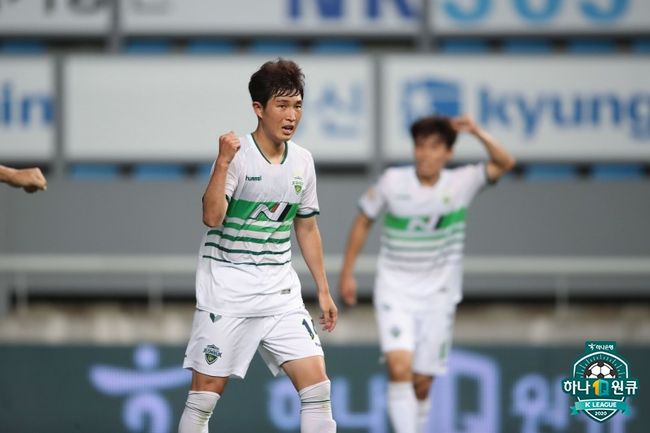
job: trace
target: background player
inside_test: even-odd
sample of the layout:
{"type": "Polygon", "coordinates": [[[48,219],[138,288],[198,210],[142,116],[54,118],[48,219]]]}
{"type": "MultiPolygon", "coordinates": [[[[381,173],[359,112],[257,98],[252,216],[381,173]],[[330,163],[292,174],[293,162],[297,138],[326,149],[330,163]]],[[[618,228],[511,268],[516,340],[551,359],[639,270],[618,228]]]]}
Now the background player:
{"type": "Polygon", "coordinates": [[[387,396],[389,416],[396,433],[412,433],[424,430],[430,405],[428,397],[433,377],[446,371],[456,305],[461,300],[462,268],[466,210],[474,196],[488,183],[493,183],[514,167],[515,161],[510,154],[468,116],[453,118],[432,116],[419,119],[410,127],[414,146],[415,166],[388,168],[382,175],[376,185],[368,190],[360,200],[360,211],[353,223],[347,242],[339,288],[343,301],[350,306],[356,303],[356,282],[353,274],[354,264],[365,243],[373,221],[385,210],[382,238],[374,290],[375,315],[379,330],[381,350],[385,354],[389,377],[387,396]],[[488,162],[451,169],[444,169],[453,154],[452,149],[459,132],[471,133],[484,145],[489,157],[488,162]]]}
{"type": "Polygon", "coordinates": [[[28,193],[32,193],[41,190],[45,190],[47,186],[47,182],[40,169],[36,168],[17,169],[1,165],[0,166],[0,182],[6,183],[13,187],[22,188],[28,193]]]}
{"type": "Polygon", "coordinates": [[[321,239],[315,216],[319,211],[314,163],[310,153],[290,140],[301,120],[304,77],[299,67],[292,61],[280,60],[266,63],[250,78],[249,89],[258,123],[255,132],[239,138],[232,132],[219,137],[219,153],[203,199],[203,220],[209,228],[201,244],[196,281],[197,309],[183,367],[193,369],[191,388],[179,426],[179,433],[205,433],[210,416],[230,377],[244,377],[256,349],[274,374],[284,371],[299,392],[301,403],[301,433],[331,433],[337,430],[332,418],[330,400],[330,383],[326,375],[322,348],[311,319],[303,304],[300,283],[291,263],[290,231],[293,226],[303,256],[316,283],[322,316],[320,322],[324,330],[332,331],[336,325],[337,309],[330,295],[324,267],[321,239]]]}

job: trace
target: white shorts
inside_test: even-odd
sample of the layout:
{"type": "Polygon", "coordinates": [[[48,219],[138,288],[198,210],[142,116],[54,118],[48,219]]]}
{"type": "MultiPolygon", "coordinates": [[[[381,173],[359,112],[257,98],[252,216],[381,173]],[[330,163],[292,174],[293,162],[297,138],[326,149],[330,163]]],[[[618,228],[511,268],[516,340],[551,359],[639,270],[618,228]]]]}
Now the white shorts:
{"type": "Polygon", "coordinates": [[[440,375],[446,373],[448,367],[447,363],[452,341],[456,306],[454,303],[444,302],[434,306],[428,312],[411,312],[401,309],[394,304],[382,303],[375,303],[375,315],[378,327],[382,353],[398,350],[406,350],[413,353],[413,363],[412,370],[416,373],[427,375],[440,375]]]}
{"type": "Polygon", "coordinates": [[[201,310],[195,310],[191,336],[186,351],[183,367],[211,376],[244,378],[256,350],[257,350],[274,376],[282,372],[280,366],[287,361],[314,356],[324,356],[320,341],[311,318],[304,306],[298,309],[277,315],[246,318],[221,316],[201,310]]]}

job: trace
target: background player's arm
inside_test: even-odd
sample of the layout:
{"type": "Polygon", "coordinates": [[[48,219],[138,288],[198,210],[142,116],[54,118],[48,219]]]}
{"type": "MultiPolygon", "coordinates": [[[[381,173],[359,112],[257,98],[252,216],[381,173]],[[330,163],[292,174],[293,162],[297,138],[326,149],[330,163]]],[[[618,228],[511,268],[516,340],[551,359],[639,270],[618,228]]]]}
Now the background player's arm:
{"type": "Polygon", "coordinates": [[[226,214],[228,203],[226,198],[225,187],[228,170],[233,159],[240,147],[240,141],[232,131],[219,137],[219,154],[215,163],[214,169],[203,197],[203,221],[206,226],[211,227],[215,227],[222,224],[226,214]]]}
{"type": "Polygon", "coordinates": [[[452,119],[452,124],[458,132],[466,132],[475,136],[484,146],[489,156],[489,160],[486,166],[487,177],[490,182],[495,182],[506,173],[514,168],[516,162],[513,156],[492,136],[486,131],[479,127],[470,116],[465,115],[452,119]]]}
{"type": "Polygon", "coordinates": [[[40,169],[38,168],[16,169],[0,165],[0,182],[6,183],[14,187],[23,188],[26,192],[31,193],[41,190],[45,190],[47,186],[47,182],[40,169]]]}
{"type": "Polygon", "coordinates": [[[331,296],[325,270],[321,236],[315,216],[304,218],[296,218],[294,221],[294,226],[296,237],[300,247],[303,258],[313,277],[317,287],[317,293],[321,312],[320,323],[326,331],[331,332],[335,328],[338,314],[336,306],[331,296]]]}
{"type": "Polygon", "coordinates": [[[340,276],[339,287],[339,292],[344,302],[348,305],[355,305],[357,301],[356,291],[357,285],[354,275],[354,266],[357,258],[365,244],[369,233],[372,227],[373,220],[366,216],[363,212],[359,212],[352,225],[348,238],[344,255],[344,260],[340,276]]]}

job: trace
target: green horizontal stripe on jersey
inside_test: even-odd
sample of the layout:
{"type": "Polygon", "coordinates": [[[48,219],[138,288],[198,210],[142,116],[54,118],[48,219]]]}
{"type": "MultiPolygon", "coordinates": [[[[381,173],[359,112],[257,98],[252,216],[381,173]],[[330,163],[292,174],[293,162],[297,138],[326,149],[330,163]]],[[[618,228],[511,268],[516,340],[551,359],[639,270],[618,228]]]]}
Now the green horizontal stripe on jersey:
{"type": "Polygon", "coordinates": [[[234,222],[230,222],[226,220],[226,222],[222,225],[226,228],[230,228],[238,230],[244,230],[260,232],[265,232],[269,233],[278,232],[290,231],[292,226],[292,222],[287,223],[277,226],[262,226],[256,225],[252,223],[244,224],[239,224],[234,222]]]}
{"type": "MultiPolygon", "coordinates": [[[[423,226],[430,223],[430,215],[424,215],[409,217],[402,217],[394,215],[390,213],[386,213],[384,220],[384,226],[391,229],[405,231],[411,229],[410,231],[418,230],[418,224],[413,224],[413,222],[418,221],[423,226]]],[[[462,208],[447,214],[441,215],[436,223],[435,229],[437,230],[446,228],[454,224],[465,221],[466,213],[466,208],[462,208]]]]}
{"type": "Polygon", "coordinates": [[[217,235],[224,239],[233,241],[248,242],[263,244],[267,243],[278,244],[289,242],[291,238],[289,237],[277,239],[274,238],[270,239],[261,239],[249,237],[243,237],[233,236],[225,234],[220,230],[215,229],[208,231],[208,235],[217,235]]]}
{"type": "Polygon", "coordinates": [[[268,215],[261,211],[256,217],[256,220],[261,221],[269,221],[280,222],[291,221],[295,217],[300,203],[275,202],[271,201],[260,202],[250,201],[239,199],[232,199],[228,206],[226,217],[234,217],[246,220],[250,219],[251,215],[261,207],[266,208],[270,214],[276,205],[280,206],[286,204],[288,207],[281,220],[272,220],[268,215]]]}
{"type": "Polygon", "coordinates": [[[224,259],[220,259],[212,256],[206,255],[201,256],[205,258],[220,262],[238,265],[242,265],[265,266],[281,266],[287,264],[291,262],[291,260],[279,263],[271,263],[267,262],[265,263],[243,262],[232,262],[224,259]]]}
{"type": "Polygon", "coordinates": [[[455,246],[464,242],[464,236],[463,238],[451,239],[447,241],[440,243],[434,246],[427,247],[413,246],[393,246],[386,242],[382,242],[382,246],[386,247],[388,250],[396,252],[429,252],[437,254],[452,246],[455,246]]]}
{"type": "Polygon", "coordinates": [[[425,232],[408,232],[408,237],[406,233],[398,234],[394,234],[384,229],[383,235],[387,238],[393,240],[398,240],[418,242],[438,240],[448,238],[465,232],[465,226],[458,223],[457,225],[449,227],[445,231],[425,232]]]}
{"type": "Polygon", "coordinates": [[[216,243],[212,242],[205,242],[204,246],[214,247],[218,249],[227,253],[240,254],[263,255],[269,254],[270,255],[279,255],[284,254],[291,251],[291,247],[285,250],[279,251],[271,251],[267,250],[261,251],[254,251],[242,249],[232,249],[226,248],[216,243]]]}

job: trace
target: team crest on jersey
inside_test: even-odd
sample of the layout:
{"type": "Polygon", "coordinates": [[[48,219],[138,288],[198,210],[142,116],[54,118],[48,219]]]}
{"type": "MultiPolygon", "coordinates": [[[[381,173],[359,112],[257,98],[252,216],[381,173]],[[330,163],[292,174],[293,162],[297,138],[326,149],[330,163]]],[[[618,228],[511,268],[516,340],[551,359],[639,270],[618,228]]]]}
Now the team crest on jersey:
{"type": "Polygon", "coordinates": [[[294,190],[296,194],[300,194],[303,189],[304,185],[304,181],[302,177],[300,176],[294,176],[292,183],[294,190]]]}
{"type": "Polygon", "coordinates": [[[222,356],[222,353],[219,348],[212,344],[207,346],[206,346],[204,350],[205,358],[206,362],[210,365],[212,365],[216,360],[222,356]]]}

